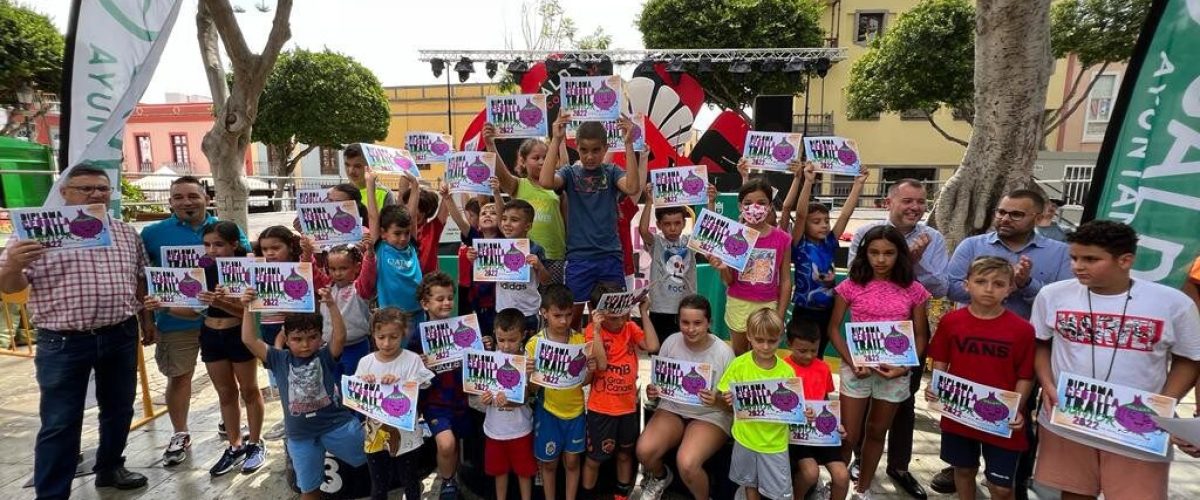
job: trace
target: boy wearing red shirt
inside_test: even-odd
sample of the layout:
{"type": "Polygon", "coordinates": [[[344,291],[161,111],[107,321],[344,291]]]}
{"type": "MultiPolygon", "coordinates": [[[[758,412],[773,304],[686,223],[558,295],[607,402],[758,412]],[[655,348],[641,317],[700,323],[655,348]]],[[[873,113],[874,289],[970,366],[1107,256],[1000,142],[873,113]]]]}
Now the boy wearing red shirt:
{"type": "MultiPolygon", "coordinates": [[[[964,285],[971,299],[967,307],[953,311],[943,317],[929,349],[934,369],[978,383],[1021,394],[1021,406],[1028,399],[1034,376],[1035,335],[1032,325],[1003,306],[1003,301],[1014,287],[1014,269],[1010,263],[1000,257],[981,257],[972,262],[964,285]]],[[[959,500],[973,500],[975,496],[974,480],[978,471],[980,453],[984,456],[986,477],[991,498],[1005,500],[1014,498],[1013,485],[1020,455],[1028,446],[1025,433],[1018,431],[1026,424],[1019,411],[1008,425],[1014,430],[1008,439],[973,429],[947,418],[941,418],[941,459],[954,467],[954,478],[959,500]]],[[[926,400],[936,401],[932,387],[926,387],[926,400]]]]}
{"type": "MultiPolygon", "coordinates": [[[[793,368],[797,377],[803,378],[804,398],[809,401],[837,399],[830,367],[824,362],[819,353],[822,329],[815,321],[793,317],[787,328],[788,342],[791,354],[783,360],[793,368]]],[[[793,483],[793,499],[803,499],[809,490],[818,484],[820,475],[819,467],[824,466],[830,474],[831,482],[828,491],[821,493],[820,498],[843,499],[849,490],[850,476],[839,446],[808,446],[789,444],[789,459],[794,466],[793,483]]],[[[839,432],[844,434],[844,430],[839,426],[839,432]]]]}

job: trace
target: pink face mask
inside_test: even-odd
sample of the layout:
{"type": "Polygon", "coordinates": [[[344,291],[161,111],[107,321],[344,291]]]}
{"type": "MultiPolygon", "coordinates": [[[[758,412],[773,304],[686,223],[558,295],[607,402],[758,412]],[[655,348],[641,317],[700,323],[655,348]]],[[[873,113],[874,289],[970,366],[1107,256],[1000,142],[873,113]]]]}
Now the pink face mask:
{"type": "Polygon", "coordinates": [[[768,207],[764,205],[754,204],[750,204],[742,209],[742,217],[744,221],[751,225],[756,225],[762,222],[768,216],[768,207]]]}

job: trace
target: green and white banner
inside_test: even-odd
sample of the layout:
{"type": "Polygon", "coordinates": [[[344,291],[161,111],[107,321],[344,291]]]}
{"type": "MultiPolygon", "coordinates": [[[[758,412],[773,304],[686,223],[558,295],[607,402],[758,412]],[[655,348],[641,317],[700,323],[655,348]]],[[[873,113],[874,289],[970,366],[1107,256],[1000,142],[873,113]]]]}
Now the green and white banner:
{"type": "MultiPolygon", "coordinates": [[[[181,0],[74,0],[68,36],[67,59],[64,69],[63,124],[65,141],[60,150],[60,166],[65,172],[77,164],[86,161],[108,170],[114,189],[114,211],[119,199],[119,175],[122,159],[122,137],[124,125],[149,84],[179,12],[181,0]]],[[[45,206],[60,206],[63,202],[58,189],[64,174],[51,190],[46,201],[45,206]]]]}
{"type": "Polygon", "coordinates": [[[1084,219],[1105,218],[1130,224],[1137,230],[1140,240],[1134,268],[1134,277],[1160,282],[1175,287],[1181,285],[1191,263],[1200,249],[1200,80],[1200,0],[1155,0],[1125,76],[1098,160],[1084,219]]]}

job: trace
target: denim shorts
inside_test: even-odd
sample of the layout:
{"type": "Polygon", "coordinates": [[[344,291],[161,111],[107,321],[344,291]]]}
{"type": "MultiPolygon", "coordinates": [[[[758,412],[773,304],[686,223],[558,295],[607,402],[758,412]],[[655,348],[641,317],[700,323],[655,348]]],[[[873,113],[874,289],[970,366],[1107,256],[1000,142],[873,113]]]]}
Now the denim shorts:
{"type": "Polygon", "coordinates": [[[366,463],[367,457],[364,451],[364,438],[362,424],[356,419],[348,419],[345,423],[333,428],[317,437],[302,439],[287,438],[286,444],[296,477],[296,484],[301,492],[311,492],[317,490],[324,480],[325,465],[324,464],[326,451],[352,466],[357,467],[366,463]]]}
{"type": "Polygon", "coordinates": [[[910,378],[913,374],[908,374],[892,379],[885,378],[873,371],[869,376],[860,379],[855,376],[848,363],[842,363],[839,373],[841,394],[848,397],[859,399],[875,399],[892,403],[902,403],[910,397],[910,378]]]}

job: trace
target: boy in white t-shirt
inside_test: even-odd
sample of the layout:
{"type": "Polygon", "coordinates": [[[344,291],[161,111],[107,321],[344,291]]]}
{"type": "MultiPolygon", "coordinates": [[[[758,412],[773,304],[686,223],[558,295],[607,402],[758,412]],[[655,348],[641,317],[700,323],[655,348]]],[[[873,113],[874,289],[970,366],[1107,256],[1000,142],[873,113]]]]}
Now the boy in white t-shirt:
{"type": "MultiPolygon", "coordinates": [[[[484,454],[484,472],[495,479],[495,499],[502,500],[507,498],[510,471],[517,476],[519,489],[522,500],[529,500],[532,495],[532,478],[537,474],[538,466],[534,458],[533,413],[529,404],[508,402],[503,392],[485,392],[479,396],[470,396],[474,405],[486,414],[482,429],[485,435],[484,454]]],[[[496,351],[508,354],[524,354],[524,314],[516,308],[506,308],[497,313],[494,332],[496,351]]],[[[524,369],[528,372],[532,365],[528,363],[524,369]]]]}
{"type": "Polygon", "coordinates": [[[1034,301],[1031,323],[1035,326],[1038,342],[1034,367],[1042,388],[1043,407],[1039,415],[1040,435],[1034,479],[1040,483],[1062,491],[1063,500],[1093,498],[1102,493],[1109,500],[1167,498],[1170,453],[1165,457],[1142,453],[1051,424],[1050,411],[1057,403],[1056,381],[1062,371],[1180,399],[1191,388],[1200,369],[1200,315],[1188,297],[1176,289],[1130,276],[1137,244],[1137,234],[1129,225],[1100,220],[1085,223],[1067,237],[1075,280],[1060,281],[1043,287],[1034,301]]]}

